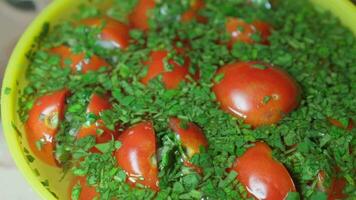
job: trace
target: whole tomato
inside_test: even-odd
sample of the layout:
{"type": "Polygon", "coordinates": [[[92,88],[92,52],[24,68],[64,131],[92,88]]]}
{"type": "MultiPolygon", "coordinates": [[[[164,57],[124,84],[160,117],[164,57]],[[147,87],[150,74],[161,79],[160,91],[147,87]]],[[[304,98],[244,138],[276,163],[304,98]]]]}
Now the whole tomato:
{"type": "Polygon", "coordinates": [[[110,65],[103,59],[95,55],[88,59],[85,58],[85,54],[83,53],[76,54],[72,52],[72,50],[68,47],[63,45],[61,46],[50,49],[52,53],[60,56],[61,60],[61,64],[64,68],[67,59],[71,62],[70,66],[72,70],[73,74],[74,73],[80,72],[84,74],[88,72],[89,71],[95,71],[101,68],[102,67],[109,67],[110,65]]]}
{"type": "MultiPolygon", "coordinates": [[[[102,119],[99,118],[97,121],[92,124],[88,125],[83,125],[80,129],[77,135],[77,139],[83,138],[87,136],[96,136],[96,143],[100,144],[101,143],[105,143],[111,140],[116,136],[116,132],[107,128],[104,124],[102,120],[102,119]],[[103,132],[100,134],[98,134],[98,130],[100,130],[103,132]]],[[[109,100],[109,96],[108,95],[102,96],[99,95],[94,93],[91,97],[91,98],[86,111],[87,113],[91,113],[95,115],[100,117],[101,112],[108,110],[112,108],[112,106],[109,100]]],[[[94,152],[98,152],[98,150],[94,149],[91,150],[94,152]]]]}
{"type": "Polygon", "coordinates": [[[90,26],[94,26],[98,27],[103,25],[103,28],[100,35],[99,34],[100,43],[104,45],[103,46],[111,48],[113,47],[116,48],[125,49],[129,44],[130,36],[129,32],[130,30],[128,26],[121,22],[111,18],[106,17],[104,18],[91,18],[81,21],[81,23],[90,26]]]}
{"type": "MultiPolygon", "coordinates": [[[[154,9],[156,5],[156,1],[154,0],[138,0],[138,1],[135,7],[129,16],[130,23],[133,28],[139,29],[143,31],[146,31],[150,29],[149,24],[149,20],[151,16],[152,9],[154,9]]],[[[205,4],[203,0],[190,0],[191,4],[191,7],[187,11],[182,14],[181,19],[182,22],[186,22],[190,21],[194,19],[198,21],[199,22],[204,23],[208,20],[206,18],[199,15],[198,14],[199,11],[203,8],[204,8],[205,4]]]]}
{"type": "Polygon", "coordinates": [[[244,119],[245,123],[256,127],[264,125],[268,125],[276,123],[298,106],[300,97],[300,88],[294,79],[284,71],[276,67],[273,67],[267,64],[256,62],[238,62],[221,67],[217,72],[217,76],[222,76],[222,80],[214,85],[213,90],[222,108],[237,117],[244,119]]]}
{"type": "Polygon", "coordinates": [[[287,170],[283,165],[272,157],[272,151],[269,146],[262,142],[257,142],[245,152],[242,156],[237,158],[232,168],[232,169],[238,173],[237,179],[245,186],[249,194],[257,199],[272,200],[281,200],[285,199],[289,192],[293,192],[296,191],[295,186],[292,179],[287,170]]]}
{"type": "Polygon", "coordinates": [[[153,190],[158,191],[158,172],[156,156],[156,141],[154,129],[152,123],[148,122],[142,122],[131,127],[126,130],[117,138],[121,142],[121,146],[115,153],[118,163],[121,168],[126,171],[127,175],[129,176],[128,181],[134,185],[137,183],[139,183],[153,190]]]}
{"type": "Polygon", "coordinates": [[[271,27],[268,23],[261,21],[255,21],[251,23],[248,23],[241,19],[235,18],[227,18],[226,25],[225,23],[226,28],[226,32],[230,35],[231,39],[228,43],[228,46],[231,48],[235,42],[242,42],[250,44],[255,43],[257,42],[253,40],[252,34],[258,34],[260,35],[260,39],[259,43],[267,45],[269,44],[268,37],[270,36],[272,28],[271,27]]]}
{"type": "Polygon", "coordinates": [[[189,68],[190,62],[189,58],[186,57],[183,65],[181,65],[176,62],[172,59],[169,59],[168,62],[172,67],[173,69],[169,71],[168,72],[165,68],[165,59],[167,59],[168,53],[168,51],[162,50],[158,51],[152,51],[148,60],[144,62],[144,65],[148,67],[148,71],[146,75],[146,76],[141,79],[141,82],[146,85],[148,84],[150,80],[158,76],[158,75],[162,75],[162,80],[165,85],[167,89],[174,89],[178,86],[180,82],[186,80],[186,77],[189,73],[189,68]]]}
{"type": "Polygon", "coordinates": [[[29,144],[30,148],[36,157],[40,160],[50,165],[54,166],[58,165],[57,161],[54,156],[55,144],[55,137],[59,127],[60,122],[64,119],[65,104],[66,98],[69,92],[65,89],[42,96],[38,98],[29,112],[29,117],[25,124],[27,140],[29,144]]]}
{"type": "Polygon", "coordinates": [[[186,156],[188,157],[184,159],[184,163],[185,165],[194,169],[198,172],[200,173],[203,171],[199,167],[192,164],[189,160],[196,154],[200,153],[200,148],[203,147],[207,148],[208,146],[208,141],[203,132],[196,124],[192,123],[191,122],[187,124],[187,127],[183,128],[181,126],[181,120],[177,118],[170,118],[170,127],[177,135],[178,139],[181,143],[183,147],[186,151],[186,156]]]}

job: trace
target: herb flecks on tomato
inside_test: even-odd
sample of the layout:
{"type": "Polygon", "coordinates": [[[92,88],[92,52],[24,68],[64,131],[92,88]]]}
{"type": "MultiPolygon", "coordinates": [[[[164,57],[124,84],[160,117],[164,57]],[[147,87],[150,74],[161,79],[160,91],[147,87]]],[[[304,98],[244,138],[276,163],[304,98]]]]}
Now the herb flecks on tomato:
{"type": "MultiPolygon", "coordinates": [[[[317,176],[317,186],[320,191],[325,192],[326,192],[328,196],[328,200],[346,199],[347,198],[347,194],[346,196],[343,191],[345,188],[347,182],[346,182],[345,178],[341,177],[332,177],[331,179],[331,183],[327,188],[325,185],[326,179],[326,175],[324,171],[320,171],[317,176]]],[[[339,171],[339,170],[337,167],[335,170],[336,173],[333,175],[337,176],[339,171]]]]}
{"type": "Polygon", "coordinates": [[[232,169],[238,173],[237,179],[245,186],[250,195],[254,196],[257,199],[274,200],[281,199],[285,199],[289,192],[293,192],[296,191],[293,181],[286,168],[279,162],[272,157],[272,151],[269,146],[262,142],[257,142],[245,152],[242,156],[237,158],[232,168],[232,169]]]}
{"type": "Polygon", "coordinates": [[[63,46],[56,47],[51,49],[51,52],[60,56],[61,60],[61,65],[66,68],[68,60],[70,63],[70,69],[71,67],[73,73],[75,73],[80,72],[85,74],[89,71],[94,71],[98,70],[102,67],[108,67],[110,66],[105,60],[101,58],[96,55],[91,56],[90,58],[86,58],[84,53],[75,54],[72,51],[69,47],[62,45],[63,46]]]}
{"type": "Polygon", "coordinates": [[[81,177],[76,177],[72,182],[69,188],[70,199],[72,200],[76,199],[77,200],[92,200],[99,197],[100,196],[98,192],[96,191],[95,186],[89,186],[87,183],[86,177],[85,177],[79,176],[81,177]]]}
{"type": "Polygon", "coordinates": [[[271,26],[265,22],[257,20],[251,23],[248,23],[241,19],[235,18],[231,18],[227,18],[226,25],[226,31],[232,39],[228,42],[228,46],[231,48],[235,42],[242,42],[250,44],[253,43],[259,43],[267,45],[269,44],[268,37],[270,36],[271,32],[271,26]]]}
{"type": "Polygon", "coordinates": [[[128,173],[128,181],[135,185],[137,182],[153,190],[158,191],[158,170],[156,156],[156,138],[154,129],[152,123],[148,122],[142,122],[129,128],[122,133],[118,138],[122,145],[115,153],[119,166],[128,173]]]}
{"type": "Polygon", "coordinates": [[[300,97],[300,90],[298,85],[294,79],[284,71],[280,69],[263,63],[255,62],[238,62],[221,67],[216,74],[223,77],[220,81],[214,85],[213,90],[222,108],[237,117],[244,119],[244,122],[255,127],[266,125],[274,124],[281,120],[284,116],[294,110],[298,105],[300,97]]]}
{"type": "MultiPolygon", "coordinates": [[[[107,95],[101,96],[97,94],[93,94],[91,97],[90,101],[87,108],[87,114],[91,113],[99,117],[99,119],[93,123],[88,125],[89,124],[84,124],[80,129],[77,135],[77,138],[83,138],[87,136],[95,136],[96,138],[96,143],[98,144],[107,142],[115,138],[116,132],[107,128],[100,117],[100,113],[106,110],[108,110],[112,108],[112,106],[109,100],[110,97],[107,95]]],[[[92,151],[96,152],[98,151],[94,150],[92,151]]]]}
{"type": "Polygon", "coordinates": [[[170,118],[170,127],[177,135],[178,139],[182,144],[182,145],[186,150],[187,157],[188,159],[192,158],[195,154],[200,153],[200,148],[202,147],[207,148],[208,146],[208,142],[202,130],[195,124],[190,122],[185,125],[188,127],[181,127],[181,120],[177,118],[170,118]]]}
{"type": "Polygon", "coordinates": [[[196,21],[201,23],[205,23],[207,20],[206,18],[200,15],[199,16],[199,11],[205,7],[205,3],[204,0],[191,0],[190,8],[185,12],[182,14],[181,19],[182,22],[188,22],[192,20],[196,20],[196,21]]]}
{"type": "Polygon", "coordinates": [[[103,26],[102,29],[101,33],[99,36],[99,44],[104,47],[109,48],[116,48],[125,49],[129,44],[130,36],[129,31],[129,27],[125,24],[121,22],[111,18],[106,17],[104,18],[91,18],[83,20],[81,23],[86,24],[84,25],[99,27],[103,26]]]}
{"type": "Polygon", "coordinates": [[[38,98],[29,112],[29,117],[25,125],[26,126],[27,140],[31,149],[38,159],[48,164],[57,167],[58,163],[54,156],[55,144],[55,137],[59,127],[59,125],[62,120],[64,116],[65,104],[66,98],[69,92],[65,89],[42,96],[38,98]]]}
{"type": "Polygon", "coordinates": [[[145,31],[149,29],[149,19],[151,16],[152,9],[154,9],[155,5],[156,5],[155,0],[138,0],[138,1],[134,9],[130,15],[129,16],[130,22],[132,27],[145,31]]]}
{"type": "Polygon", "coordinates": [[[175,61],[171,58],[170,59],[168,51],[162,50],[157,51],[152,51],[148,60],[143,63],[148,69],[147,74],[140,80],[143,84],[147,85],[151,79],[155,78],[160,75],[162,76],[162,81],[167,89],[173,89],[177,88],[180,82],[186,80],[186,77],[189,73],[189,68],[190,62],[189,58],[185,57],[184,59],[184,63],[180,64],[175,61]],[[170,68],[172,69],[165,69],[170,68]]]}
{"type": "Polygon", "coordinates": [[[187,122],[186,127],[181,127],[182,123],[181,119],[175,118],[170,118],[169,124],[171,129],[176,133],[177,137],[185,151],[186,157],[183,161],[185,166],[189,167],[193,169],[199,173],[202,173],[202,169],[198,166],[195,166],[192,162],[191,164],[190,160],[195,154],[199,154],[201,150],[201,148],[207,148],[208,146],[208,141],[200,127],[199,127],[195,124],[191,122],[187,122]]]}
{"type": "Polygon", "coordinates": [[[333,125],[337,127],[345,129],[349,131],[351,131],[354,127],[355,126],[353,120],[350,118],[348,121],[347,126],[346,126],[338,120],[337,119],[329,118],[328,117],[328,121],[333,125]]]}

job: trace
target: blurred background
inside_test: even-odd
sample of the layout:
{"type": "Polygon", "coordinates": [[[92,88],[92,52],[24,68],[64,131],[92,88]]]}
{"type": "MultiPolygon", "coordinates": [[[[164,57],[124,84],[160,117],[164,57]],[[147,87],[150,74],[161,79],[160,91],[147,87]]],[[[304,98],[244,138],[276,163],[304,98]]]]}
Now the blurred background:
{"type": "MultiPolygon", "coordinates": [[[[27,26],[33,19],[51,0],[0,0],[0,74],[1,80],[2,80],[5,68],[9,57],[17,41],[27,26]]],[[[37,194],[33,191],[17,169],[9,153],[4,139],[2,127],[0,121],[0,200],[38,200],[40,199],[37,194]]]]}

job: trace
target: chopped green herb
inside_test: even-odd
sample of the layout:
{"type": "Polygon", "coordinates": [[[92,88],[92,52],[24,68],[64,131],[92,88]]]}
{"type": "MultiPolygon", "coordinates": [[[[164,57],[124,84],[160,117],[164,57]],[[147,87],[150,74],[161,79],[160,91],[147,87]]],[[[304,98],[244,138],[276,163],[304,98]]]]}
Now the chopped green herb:
{"type": "Polygon", "coordinates": [[[266,66],[262,64],[254,64],[253,66],[258,69],[264,70],[267,69],[267,66],[266,66]]]}
{"type": "Polygon", "coordinates": [[[272,98],[271,96],[265,96],[262,101],[263,104],[267,104],[272,98]]]}
{"type": "Polygon", "coordinates": [[[40,152],[42,150],[43,146],[45,143],[44,139],[39,139],[41,140],[37,140],[36,143],[36,147],[40,152]]]}
{"type": "Polygon", "coordinates": [[[300,200],[300,194],[297,192],[289,192],[287,196],[286,200],[300,200]]]}
{"type": "Polygon", "coordinates": [[[29,163],[33,163],[35,159],[34,157],[28,154],[29,155],[25,155],[29,163]]]}
{"type": "Polygon", "coordinates": [[[224,77],[224,73],[223,75],[222,73],[217,75],[214,77],[214,82],[216,83],[220,83],[224,77]]]}

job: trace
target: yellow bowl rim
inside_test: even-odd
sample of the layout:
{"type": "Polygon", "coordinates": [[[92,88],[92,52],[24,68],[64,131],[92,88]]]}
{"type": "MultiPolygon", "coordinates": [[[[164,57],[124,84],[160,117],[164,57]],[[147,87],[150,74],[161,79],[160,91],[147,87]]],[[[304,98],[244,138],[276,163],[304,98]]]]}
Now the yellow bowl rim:
{"type": "Polygon", "coordinates": [[[58,11],[64,10],[71,4],[73,5],[72,0],[55,0],[50,3],[34,20],[27,28],[23,35],[21,36],[12,53],[5,71],[2,88],[1,97],[1,115],[4,134],[8,148],[17,167],[30,185],[42,199],[50,200],[54,200],[56,199],[49,190],[44,187],[38,177],[28,163],[23,153],[23,150],[19,144],[18,139],[12,124],[15,120],[17,113],[14,108],[17,103],[17,93],[18,88],[16,83],[21,74],[21,68],[26,66],[21,66],[19,58],[24,57],[27,52],[34,41],[34,38],[41,32],[43,24],[57,16],[58,16],[58,11]],[[10,94],[6,94],[7,88],[11,88],[10,94]]]}

